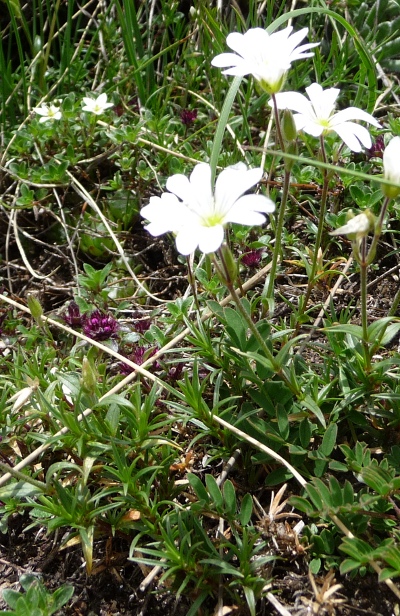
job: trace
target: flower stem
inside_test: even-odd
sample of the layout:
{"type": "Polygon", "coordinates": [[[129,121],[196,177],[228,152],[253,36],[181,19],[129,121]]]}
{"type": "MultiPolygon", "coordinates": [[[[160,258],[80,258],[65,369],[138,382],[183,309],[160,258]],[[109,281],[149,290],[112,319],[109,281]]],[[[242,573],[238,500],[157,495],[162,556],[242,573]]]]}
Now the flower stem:
{"type": "Polygon", "coordinates": [[[366,368],[366,372],[370,372],[371,368],[371,356],[368,337],[367,299],[367,271],[368,267],[367,256],[366,237],[362,238],[359,252],[360,256],[360,284],[361,306],[360,305],[363,337],[363,345],[365,354],[366,368]]]}
{"type": "MultiPolygon", "coordinates": [[[[323,183],[320,206],[320,211],[317,232],[314,249],[310,274],[308,280],[307,288],[302,307],[299,314],[300,318],[307,308],[307,306],[315,281],[314,281],[318,263],[318,255],[321,244],[325,221],[326,208],[328,191],[328,173],[326,169],[323,169],[323,183]]],[[[320,140],[320,144],[322,159],[324,163],[327,163],[326,153],[324,143],[323,136],[321,135],[320,140]]]]}
{"type": "Polygon", "coordinates": [[[198,315],[201,315],[201,311],[199,302],[198,298],[196,281],[195,276],[193,270],[191,266],[190,257],[188,256],[187,255],[186,260],[188,272],[188,280],[192,290],[193,295],[196,308],[198,315]]]}
{"type": "Polygon", "coordinates": [[[375,224],[374,236],[369,249],[367,259],[367,265],[371,264],[375,257],[376,250],[377,246],[382,230],[384,220],[387,210],[390,199],[390,197],[386,197],[383,204],[378,218],[375,224]]]}
{"type": "Polygon", "coordinates": [[[276,227],[275,236],[275,244],[271,263],[271,267],[267,292],[267,299],[273,299],[274,293],[274,287],[278,262],[281,257],[282,236],[285,219],[285,214],[290,182],[290,171],[285,171],[280,206],[279,214],[276,227]]]}
{"type": "Polygon", "coordinates": [[[214,260],[215,265],[222,275],[225,281],[226,286],[240,313],[246,322],[250,330],[259,344],[259,348],[261,349],[271,365],[272,370],[281,378],[295,395],[300,395],[300,393],[287,376],[280,365],[276,360],[273,354],[268,347],[265,342],[252,319],[250,314],[246,310],[243,305],[230,278],[224,259],[223,253],[219,249],[218,254],[224,272],[221,272],[220,266],[216,260],[214,260]]]}
{"type": "MultiPolygon", "coordinates": [[[[271,263],[271,267],[266,297],[269,300],[273,300],[274,294],[274,287],[278,262],[281,257],[281,251],[283,227],[285,220],[285,214],[290,182],[290,171],[285,168],[284,178],[282,190],[282,195],[280,205],[280,209],[275,232],[275,244],[271,263]]],[[[285,152],[285,144],[282,133],[280,122],[279,112],[276,101],[276,97],[273,93],[271,96],[273,103],[277,139],[282,152],[285,152]]]]}

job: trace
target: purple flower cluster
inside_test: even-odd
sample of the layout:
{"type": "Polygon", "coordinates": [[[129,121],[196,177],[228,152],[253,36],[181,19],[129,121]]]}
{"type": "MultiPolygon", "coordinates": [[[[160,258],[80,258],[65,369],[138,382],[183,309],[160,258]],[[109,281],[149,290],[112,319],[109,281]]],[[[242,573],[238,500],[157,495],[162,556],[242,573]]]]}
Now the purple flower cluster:
{"type": "Polygon", "coordinates": [[[254,268],[258,266],[260,264],[262,255],[262,249],[255,249],[247,252],[243,254],[241,260],[243,264],[244,265],[249,268],[254,268]]]}
{"type": "Polygon", "coordinates": [[[99,310],[95,310],[89,315],[84,317],[83,328],[83,332],[87,337],[97,341],[104,341],[117,336],[119,325],[117,321],[111,315],[103,313],[99,310]]]}
{"type": "Polygon", "coordinates": [[[367,149],[366,151],[366,155],[368,159],[375,157],[382,158],[383,158],[383,152],[385,148],[384,139],[383,135],[379,135],[373,143],[371,147],[372,148],[367,149]]]}
{"type": "MultiPolygon", "coordinates": [[[[136,346],[133,352],[126,356],[131,361],[140,366],[148,359],[154,355],[157,351],[157,347],[150,347],[136,346]]],[[[121,373],[127,375],[133,372],[133,368],[125,363],[121,363],[120,366],[121,373]]],[[[156,361],[154,365],[155,368],[160,367],[156,361]]]]}
{"type": "Polygon", "coordinates": [[[71,301],[68,306],[66,312],[62,316],[63,320],[71,327],[82,327],[84,320],[84,316],[80,313],[80,309],[75,301],[71,301]]]}
{"type": "Polygon", "coordinates": [[[181,112],[180,116],[182,123],[186,126],[190,126],[197,118],[197,110],[192,111],[188,109],[183,109],[181,112]]]}

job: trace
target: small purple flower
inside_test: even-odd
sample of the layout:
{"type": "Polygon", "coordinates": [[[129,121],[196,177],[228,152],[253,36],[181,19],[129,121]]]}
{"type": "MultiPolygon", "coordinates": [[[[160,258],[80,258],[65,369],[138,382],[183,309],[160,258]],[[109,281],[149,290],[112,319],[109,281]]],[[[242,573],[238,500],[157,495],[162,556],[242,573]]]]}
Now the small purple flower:
{"type": "Polygon", "coordinates": [[[83,325],[83,333],[88,337],[97,341],[102,341],[117,337],[117,332],[119,328],[119,324],[111,315],[103,313],[99,310],[95,310],[89,315],[85,317],[83,325]]]}
{"type": "MultiPolygon", "coordinates": [[[[148,359],[154,355],[157,351],[157,347],[147,347],[137,346],[131,354],[127,355],[127,359],[131,361],[140,366],[148,359]]],[[[123,374],[127,375],[133,372],[133,368],[125,363],[120,363],[120,369],[123,374]]],[[[159,366],[158,362],[156,362],[152,365],[157,369],[159,366]]]]}
{"type": "Polygon", "coordinates": [[[151,319],[147,317],[143,317],[140,312],[135,312],[133,316],[135,317],[134,326],[135,330],[140,334],[142,334],[148,330],[150,328],[151,324],[151,319]]]}
{"type": "Polygon", "coordinates": [[[197,118],[197,110],[192,111],[188,109],[183,109],[180,114],[180,116],[182,123],[186,126],[190,126],[197,118]]]}
{"type": "Polygon", "coordinates": [[[63,319],[69,326],[74,327],[82,327],[85,317],[81,314],[78,306],[75,301],[71,301],[68,306],[65,314],[61,315],[63,319]]]}
{"type": "Polygon", "coordinates": [[[366,155],[368,159],[375,157],[383,158],[383,152],[385,148],[384,139],[383,135],[379,135],[376,139],[374,143],[373,142],[372,147],[366,150],[366,155]]]}
{"type": "Polygon", "coordinates": [[[171,381],[177,381],[181,378],[184,366],[184,362],[180,362],[170,368],[167,374],[167,379],[171,381]]]}
{"type": "Polygon", "coordinates": [[[255,249],[248,252],[247,252],[242,256],[241,260],[243,264],[244,265],[249,268],[254,268],[258,266],[260,264],[262,255],[262,249],[255,249]]]}

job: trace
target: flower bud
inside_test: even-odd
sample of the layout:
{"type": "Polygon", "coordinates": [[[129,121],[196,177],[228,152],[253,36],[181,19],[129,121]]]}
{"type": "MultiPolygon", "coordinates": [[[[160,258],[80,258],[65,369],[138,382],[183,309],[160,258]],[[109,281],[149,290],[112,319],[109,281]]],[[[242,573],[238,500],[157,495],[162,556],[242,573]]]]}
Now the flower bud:
{"type": "Polygon", "coordinates": [[[283,114],[282,123],[282,131],[283,137],[286,142],[290,142],[295,140],[297,136],[297,131],[296,126],[292,112],[288,109],[285,109],[283,114]]]}
{"type": "Polygon", "coordinates": [[[396,198],[400,193],[400,136],[395,136],[386,147],[383,153],[383,175],[384,179],[391,181],[399,186],[393,186],[381,184],[382,191],[387,198],[396,198]]]}
{"type": "Polygon", "coordinates": [[[237,279],[238,267],[233,255],[231,251],[228,246],[224,243],[221,247],[219,251],[221,259],[220,269],[221,271],[219,274],[222,279],[221,281],[225,284],[234,284],[237,279]]]}
{"type": "Polygon", "coordinates": [[[329,233],[332,236],[343,235],[348,235],[349,239],[353,240],[354,239],[358,240],[368,235],[368,233],[374,229],[376,218],[370,210],[364,210],[366,211],[355,216],[351,209],[347,216],[347,223],[341,227],[329,233]]]}
{"type": "Polygon", "coordinates": [[[93,394],[96,389],[98,379],[98,375],[95,369],[92,365],[90,361],[87,357],[84,357],[82,363],[82,376],[81,381],[83,390],[89,394],[93,394]]]}
{"type": "Polygon", "coordinates": [[[32,316],[35,320],[38,325],[42,325],[43,308],[42,307],[39,301],[34,295],[30,294],[29,294],[27,298],[28,307],[30,311],[32,316]]]}

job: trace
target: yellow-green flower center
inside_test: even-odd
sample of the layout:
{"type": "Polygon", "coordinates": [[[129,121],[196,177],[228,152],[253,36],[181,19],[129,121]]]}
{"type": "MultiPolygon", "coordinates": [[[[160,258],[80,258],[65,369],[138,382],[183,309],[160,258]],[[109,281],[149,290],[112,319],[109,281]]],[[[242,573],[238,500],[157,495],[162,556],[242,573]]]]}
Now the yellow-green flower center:
{"type": "Polygon", "coordinates": [[[206,227],[213,227],[219,225],[223,225],[224,223],[224,217],[221,213],[215,212],[201,218],[203,219],[202,220],[202,224],[206,227]]]}

